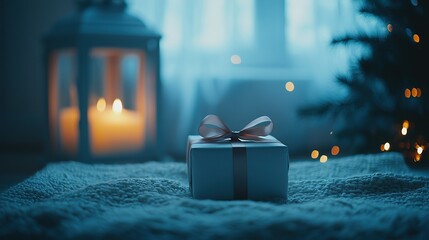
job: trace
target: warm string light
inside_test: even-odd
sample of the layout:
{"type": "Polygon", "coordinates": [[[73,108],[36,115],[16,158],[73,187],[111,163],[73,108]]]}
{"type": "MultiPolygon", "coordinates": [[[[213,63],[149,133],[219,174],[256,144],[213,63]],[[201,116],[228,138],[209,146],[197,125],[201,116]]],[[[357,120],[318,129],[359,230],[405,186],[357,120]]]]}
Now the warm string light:
{"type": "Polygon", "coordinates": [[[387,143],[381,144],[380,149],[382,151],[389,151],[390,147],[390,143],[389,142],[385,142],[387,143]]]}
{"type": "Polygon", "coordinates": [[[423,154],[424,149],[424,145],[420,145],[416,144],[415,146],[416,150],[416,154],[414,158],[414,160],[415,162],[420,161],[421,157],[422,152],[423,154]]]}
{"type": "Polygon", "coordinates": [[[320,160],[318,160],[322,163],[326,163],[328,161],[328,157],[325,155],[321,155],[320,160]]]}
{"type": "Polygon", "coordinates": [[[417,98],[421,97],[421,89],[419,88],[415,88],[415,87],[410,90],[409,88],[406,88],[404,92],[404,96],[407,98],[411,98],[412,97],[417,98]]]}
{"type": "Polygon", "coordinates": [[[289,92],[295,91],[294,90],[295,87],[293,82],[290,81],[285,84],[285,89],[289,92]]]}
{"type": "Polygon", "coordinates": [[[418,34],[414,34],[413,37],[413,39],[415,43],[419,43],[420,41],[420,36],[418,34]]]}
{"type": "Polygon", "coordinates": [[[401,133],[403,136],[407,135],[408,130],[409,126],[409,122],[406,120],[404,120],[402,126],[401,133]]]}
{"type": "Polygon", "coordinates": [[[333,146],[331,149],[331,154],[334,156],[338,155],[340,151],[340,150],[339,146],[333,146]]]}
{"type": "Polygon", "coordinates": [[[313,150],[311,153],[311,158],[313,159],[317,159],[319,155],[319,151],[317,150],[313,150]]]}

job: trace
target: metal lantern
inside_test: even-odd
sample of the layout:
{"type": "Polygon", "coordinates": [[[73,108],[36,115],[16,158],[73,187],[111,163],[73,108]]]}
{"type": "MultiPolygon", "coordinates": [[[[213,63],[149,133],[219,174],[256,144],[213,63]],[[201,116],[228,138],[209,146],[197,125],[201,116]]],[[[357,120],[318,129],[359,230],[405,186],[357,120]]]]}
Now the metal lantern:
{"type": "Polygon", "coordinates": [[[44,38],[48,94],[47,98],[51,153],[60,158],[71,157],[85,161],[97,159],[146,159],[156,157],[159,150],[158,136],[159,132],[159,112],[157,108],[160,103],[159,90],[160,86],[159,55],[159,45],[160,35],[150,29],[139,19],[126,13],[124,0],[86,0],[78,2],[78,11],[55,24],[44,38]]]}

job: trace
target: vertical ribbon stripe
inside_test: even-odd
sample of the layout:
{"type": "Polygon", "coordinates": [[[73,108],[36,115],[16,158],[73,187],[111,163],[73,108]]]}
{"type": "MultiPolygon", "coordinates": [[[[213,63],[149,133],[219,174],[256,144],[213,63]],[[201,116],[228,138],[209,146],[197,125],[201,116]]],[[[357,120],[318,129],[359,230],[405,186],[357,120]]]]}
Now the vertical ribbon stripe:
{"type": "Polygon", "coordinates": [[[231,142],[233,155],[233,183],[234,199],[243,200],[248,198],[247,163],[247,158],[246,147],[244,143],[239,141],[231,142]]]}

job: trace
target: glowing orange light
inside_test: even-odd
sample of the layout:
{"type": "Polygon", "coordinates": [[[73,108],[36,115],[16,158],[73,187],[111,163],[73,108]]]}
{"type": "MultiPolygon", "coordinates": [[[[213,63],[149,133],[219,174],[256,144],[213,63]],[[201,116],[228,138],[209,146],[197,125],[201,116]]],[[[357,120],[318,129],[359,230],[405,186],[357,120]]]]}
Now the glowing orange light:
{"type": "Polygon", "coordinates": [[[339,154],[340,150],[339,146],[333,146],[331,150],[331,154],[334,155],[334,156],[339,154]]]}
{"type": "Polygon", "coordinates": [[[415,157],[414,161],[416,162],[420,161],[421,155],[417,154],[415,157]]]}
{"type": "Polygon", "coordinates": [[[384,149],[384,144],[381,144],[380,149],[382,152],[386,149],[384,149]]]}
{"type": "Polygon", "coordinates": [[[417,97],[421,97],[421,89],[419,88],[417,88],[417,97]]]}
{"type": "Polygon", "coordinates": [[[295,91],[294,90],[294,83],[292,82],[287,82],[285,85],[286,90],[289,92],[295,91]]]}
{"type": "Polygon", "coordinates": [[[401,131],[401,134],[405,136],[407,133],[407,128],[405,128],[403,127],[401,131]]]}
{"type": "Polygon", "coordinates": [[[318,158],[319,154],[319,151],[317,150],[313,150],[311,153],[311,158],[315,159],[318,158]]]}
{"type": "Polygon", "coordinates": [[[408,120],[404,120],[402,126],[404,128],[408,129],[409,127],[409,121],[408,120]]]}
{"type": "Polygon", "coordinates": [[[387,25],[387,30],[390,32],[394,31],[393,30],[393,26],[390,24],[387,25]]]}
{"type": "Polygon", "coordinates": [[[420,42],[420,38],[418,34],[414,34],[413,37],[414,42],[419,43],[420,42]]]}
{"type": "Polygon", "coordinates": [[[410,88],[409,90],[408,88],[406,89],[405,90],[404,94],[406,98],[410,98],[411,94],[410,88]]]}
{"type": "Polygon", "coordinates": [[[323,163],[327,162],[328,158],[326,155],[322,155],[320,158],[320,162],[323,163]]]}
{"type": "Polygon", "coordinates": [[[412,88],[411,93],[411,94],[413,97],[417,97],[417,89],[416,88],[412,88]]]}

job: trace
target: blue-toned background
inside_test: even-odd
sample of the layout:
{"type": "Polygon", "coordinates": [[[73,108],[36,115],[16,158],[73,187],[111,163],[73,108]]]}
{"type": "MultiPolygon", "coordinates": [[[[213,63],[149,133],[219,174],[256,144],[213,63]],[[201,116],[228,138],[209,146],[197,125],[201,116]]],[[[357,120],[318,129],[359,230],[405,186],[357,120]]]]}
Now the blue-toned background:
{"type": "MultiPolygon", "coordinates": [[[[333,37],[349,32],[361,31],[364,20],[358,16],[352,1],[346,0],[319,1],[315,0],[234,0],[129,0],[128,11],[142,18],[147,24],[162,33],[161,48],[161,64],[164,104],[161,109],[165,116],[163,124],[165,145],[168,155],[183,159],[187,135],[196,133],[199,122],[208,113],[218,114],[234,129],[240,129],[251,120],[261,115],[269,115],[274,121],[274,135],[289,146],[292,156],[308,156],[312,149],[330,149],[335,143],[335,121],[319,118],[302,118],[297,113],[298,107],[343,94],[334,82],[335,74],[348,68],[348,59],[355,54],[343,47],[333,48],[330,44],[333,37]],[[290,92],[285,89],[285,84],[290,81],[294,84],[294,90],[290,92]]],[[[43,75],[42,48],[41,37],[53,23],[76,8],[73,0],[64,1],[48,0],[39,1],[21,0],[1,0],[0,5],[0,85],[0,147],[2,152],[24,151],[37,152],[43,148],[44,127],[43,100],[46,91],[43,75]]]]}

